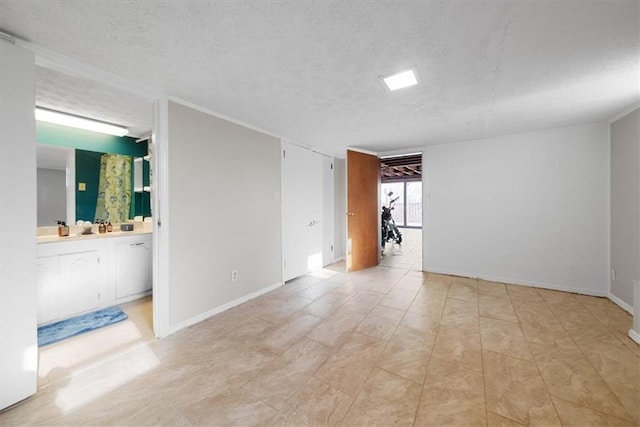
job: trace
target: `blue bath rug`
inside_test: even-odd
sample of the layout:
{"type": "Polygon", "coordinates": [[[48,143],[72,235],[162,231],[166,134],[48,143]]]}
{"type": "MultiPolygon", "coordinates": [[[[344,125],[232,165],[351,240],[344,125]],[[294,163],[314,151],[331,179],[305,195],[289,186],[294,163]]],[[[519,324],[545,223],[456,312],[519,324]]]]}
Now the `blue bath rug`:
{"type": "Polygon", "coordinates": [[[54,343],[67,338],[78,335],[122,321],[129,317],[118,307],[115,306],[73,317],[65,320],[42,326],[38,328],[38,346],[43,346],[54,343]]]}

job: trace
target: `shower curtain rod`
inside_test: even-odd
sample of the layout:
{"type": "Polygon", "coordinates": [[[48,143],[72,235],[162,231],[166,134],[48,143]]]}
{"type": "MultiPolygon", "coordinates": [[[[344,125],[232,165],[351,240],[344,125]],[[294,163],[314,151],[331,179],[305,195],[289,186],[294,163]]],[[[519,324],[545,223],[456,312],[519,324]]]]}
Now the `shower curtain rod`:
{"type": "Polygon", "coordinates": [[[150,131],[149,133],[141,137],[134,142],[139,143],[151,139],[152,134],[150,131]]]}

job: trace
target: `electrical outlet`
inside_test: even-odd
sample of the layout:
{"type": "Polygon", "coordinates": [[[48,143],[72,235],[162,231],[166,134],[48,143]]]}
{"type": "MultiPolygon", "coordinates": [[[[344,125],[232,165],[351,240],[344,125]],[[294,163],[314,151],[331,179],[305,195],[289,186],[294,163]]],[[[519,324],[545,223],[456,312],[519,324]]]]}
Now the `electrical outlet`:
{"type": "Polygon", "coordinates": [[[616,272],[613,268],[611,271],[610,277],[612,281],[615,281],[616,279],[616,272]]]}
{"type": "Polygon", "coordinates": [[[238,280],[238,272],[237,270],[233,270],[231,273],[231,281],[233,282],[238,280]]]}

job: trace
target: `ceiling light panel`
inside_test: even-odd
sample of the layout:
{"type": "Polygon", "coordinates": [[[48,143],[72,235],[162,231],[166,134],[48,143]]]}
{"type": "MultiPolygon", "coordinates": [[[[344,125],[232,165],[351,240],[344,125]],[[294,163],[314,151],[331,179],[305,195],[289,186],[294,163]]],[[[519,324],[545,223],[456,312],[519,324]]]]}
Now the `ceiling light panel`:
{"type": "Polygon", "coordinates": [[[411,67],[410,69],[389,75],[383,76],[379,78],[384,84],[386,89],[390,91],[394,91],[400,89],[412,86],[419,84],[418,83],[417,71],[415,67],[411,67]]]}
{"type": "Polygon", "coordinates": [[[98,121],[42,108],[36,107],[35,112],[36,120],[60,125],[85,130],[122,137],[128,134],[128,129],[124,127],[98,121]]]}

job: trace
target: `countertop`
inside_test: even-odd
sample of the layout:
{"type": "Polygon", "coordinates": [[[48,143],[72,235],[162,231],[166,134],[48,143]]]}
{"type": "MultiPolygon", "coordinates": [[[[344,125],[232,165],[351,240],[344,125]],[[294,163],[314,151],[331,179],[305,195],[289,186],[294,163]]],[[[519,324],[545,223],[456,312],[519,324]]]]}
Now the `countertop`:
{"type": "Polygon", "coordinates": [[[37,237],[37,244],[54,243],[72,241],[85,240],[109,238],[132,236],[148,234],[153,232],[149,230],[139,229],[132,231],[116,231],[108,233],[95,233],[86,235],[78,234],[71,234],[65,237],[60,237],[56,235],[46,235],[37,237]]]}

